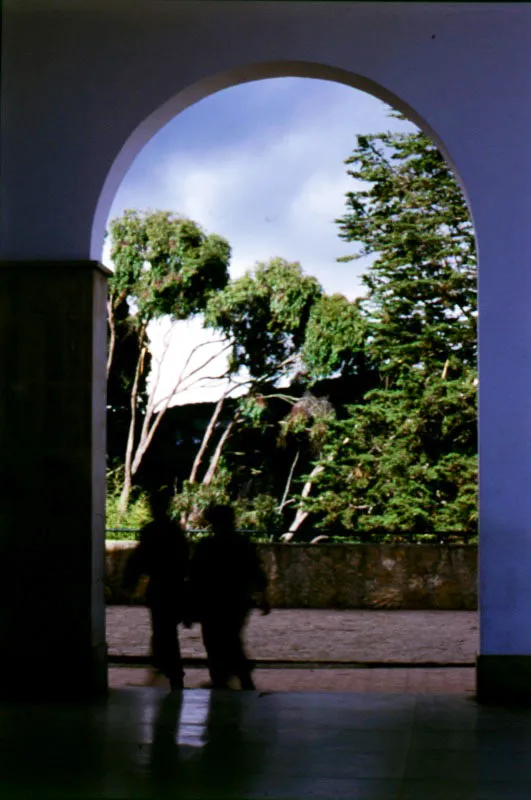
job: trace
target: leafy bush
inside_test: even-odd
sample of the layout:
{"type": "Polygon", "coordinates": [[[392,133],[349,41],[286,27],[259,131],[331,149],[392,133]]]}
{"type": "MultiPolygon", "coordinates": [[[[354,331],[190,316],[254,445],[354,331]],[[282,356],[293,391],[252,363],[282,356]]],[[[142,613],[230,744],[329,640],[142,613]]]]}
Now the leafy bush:
{"type": "Polygon", "coordinates": [[[185,481],[181,492],[175,495],[171,507],[171,515],[177,520],[184,524],[185,528],[191,532],[193,539],[201,538],[201,532],[196,533],[196,529],[201,530],[205,525],[203,517],[204,511],[212,504],[230,504],[229,486],[231,475],[223,459],[220,459],[219,465],[211,482],[207,484],[185,481]]]}
{"type": "Polygon", "coordinates": [[[261,541],[266,541],[270,539],[273,534],[281,530],[283,520],[282,515],[278,509],[278,503],[275,497],[267,494],[260,494],[251,499],[240,500],[235,504],[236,524],[239,529],[251,532],[251,538],[261,541]]]}
{"type": "MultiPolygon", "coordinates": [[[[123,475],[123,467],[116,470],[108,471],[107,476],[106,517],[106,529],[121,528],[138,529],[151,520],[151,512],[147,494],[138,490],[133,490],[132,497],[124,516],[119,514],[119,504],[123,475]]],[[[136,532],[123,530],[107,532],[107,538],[115,540],[136,540],[136,532]]]]}

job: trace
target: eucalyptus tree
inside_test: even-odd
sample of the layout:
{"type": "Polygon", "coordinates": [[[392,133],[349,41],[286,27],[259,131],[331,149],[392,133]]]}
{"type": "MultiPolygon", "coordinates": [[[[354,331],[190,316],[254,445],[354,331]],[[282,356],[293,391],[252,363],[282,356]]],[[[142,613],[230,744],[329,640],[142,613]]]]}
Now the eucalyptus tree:
{"type": "Polygon", "coordinates": [[[149,349],[148,328],[152,323],[165,317],[175,321],[188,319],[204,310],[211,295],[223,289],[227,283],[230,248],[226,240],[214,234],[207,235],[198,224],[167,211],[142,212],[129,210],[109,223],[112,241],[111,256],[115,269],[109,280],[108,315],[109,330],[108,373],[112,371],[116,353],[118,328],[117,313],[127,303],[129,314],[120,320],[121,329],[126,328],[135,333],[136,359],[128,379],[130,417],[124,460],[124,479],[120,503],[121,513],[125,512],[130,496],[133,479],[163,417],[185,376],[176,374],[166,397],[156,405],[157,375],[143,403],[141,387],[149,366],[149,349]]]}

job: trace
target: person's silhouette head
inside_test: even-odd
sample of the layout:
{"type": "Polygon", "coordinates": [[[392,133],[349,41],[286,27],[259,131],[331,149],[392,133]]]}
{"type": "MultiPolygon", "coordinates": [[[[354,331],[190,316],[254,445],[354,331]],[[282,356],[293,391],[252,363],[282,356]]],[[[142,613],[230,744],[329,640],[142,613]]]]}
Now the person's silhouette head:
{"type": "Polygon", "coordinates": [[[205,516],[206,521],[211,527],[214,533],[224,534],[233,532],[235,527],[235,517],[233,508],[231,506],[218,504],[212,506],[206,511],[205,516]]]}
{"type": "Polygon", "coordinates": [[[156,520],[162,519],[168,516],[169,506],[171,498],[171,493],[165,486],[163,488],[152,490],[149,495],[149,502],[153,519],[156,520]]]}

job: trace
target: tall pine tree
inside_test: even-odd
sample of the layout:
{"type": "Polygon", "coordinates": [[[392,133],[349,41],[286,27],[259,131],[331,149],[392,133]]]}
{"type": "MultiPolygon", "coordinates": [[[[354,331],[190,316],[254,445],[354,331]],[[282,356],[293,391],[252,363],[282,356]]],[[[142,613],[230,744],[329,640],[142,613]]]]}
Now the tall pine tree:
{"type": "Polygon", "coordinates": [[[367,326],[366,355],[380,376],[380,386],[366,394],[363,403],[349,407],[348,418],[332,424],[323,450],[318,497],[310,503],[313,511],[320,513],[321,524],[360,533],[377,531],[394,534],[406,531],[434,535],[444,532],[474,534],[477,528],[476,343],[476,262],[474,233],[462,193],[438,149],[422,132],[404,134],[388,133],[357,137],[357,147],[347,162],[349,175],[361,183],[363,188],[347,193],[345,215],[337,221],[342,239],[357,244],[357,252],[342,261],[371,255],[374,260],[362,278],[368,292],[361,304],[367,326]]]}

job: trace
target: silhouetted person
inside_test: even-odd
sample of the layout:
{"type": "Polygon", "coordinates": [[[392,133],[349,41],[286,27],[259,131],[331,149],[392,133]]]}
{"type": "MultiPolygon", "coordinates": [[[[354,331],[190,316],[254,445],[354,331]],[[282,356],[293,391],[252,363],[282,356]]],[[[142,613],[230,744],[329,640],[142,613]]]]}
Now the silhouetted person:
{"type": "Polygon", "coordinates": [[[152,631],[152,666],[163,673],[169,680],[172,689],[183,688],[183,672],[177,628],[184,616],[185,596],[185,582],[188,566],[188,543],[180,526],[168,517],[167,512],[170,497],[165,491],[151,494],[150,500],[153,521],[145,525],[140,532],[140,541],[127,562],[124,577],[124,590],[133,592],[142,574],[150,577],[146,592],[146,603],[150,610],[152,631]]]}
{"type": "Polygon", "coordinates": [[[266,593],[267,581],[255,546],[246,538],[235,531],[234,513],[231,507],[218,505],[213,507],[206,513],[206,519],[212,530],[212,535],[198,542],[191,561],[190,577],[195,609],[195,618],[201,623],[203,640],[207,655],[209,670],[213,688],[226,688],[231,677],[236,676],[240,681],[242,689],[253,689],[252,667],[246,656],[242,640],[242,631],[253,604],[254,595],[260,594],[260,606],[264,614],[270,613],[266,593]]]}

